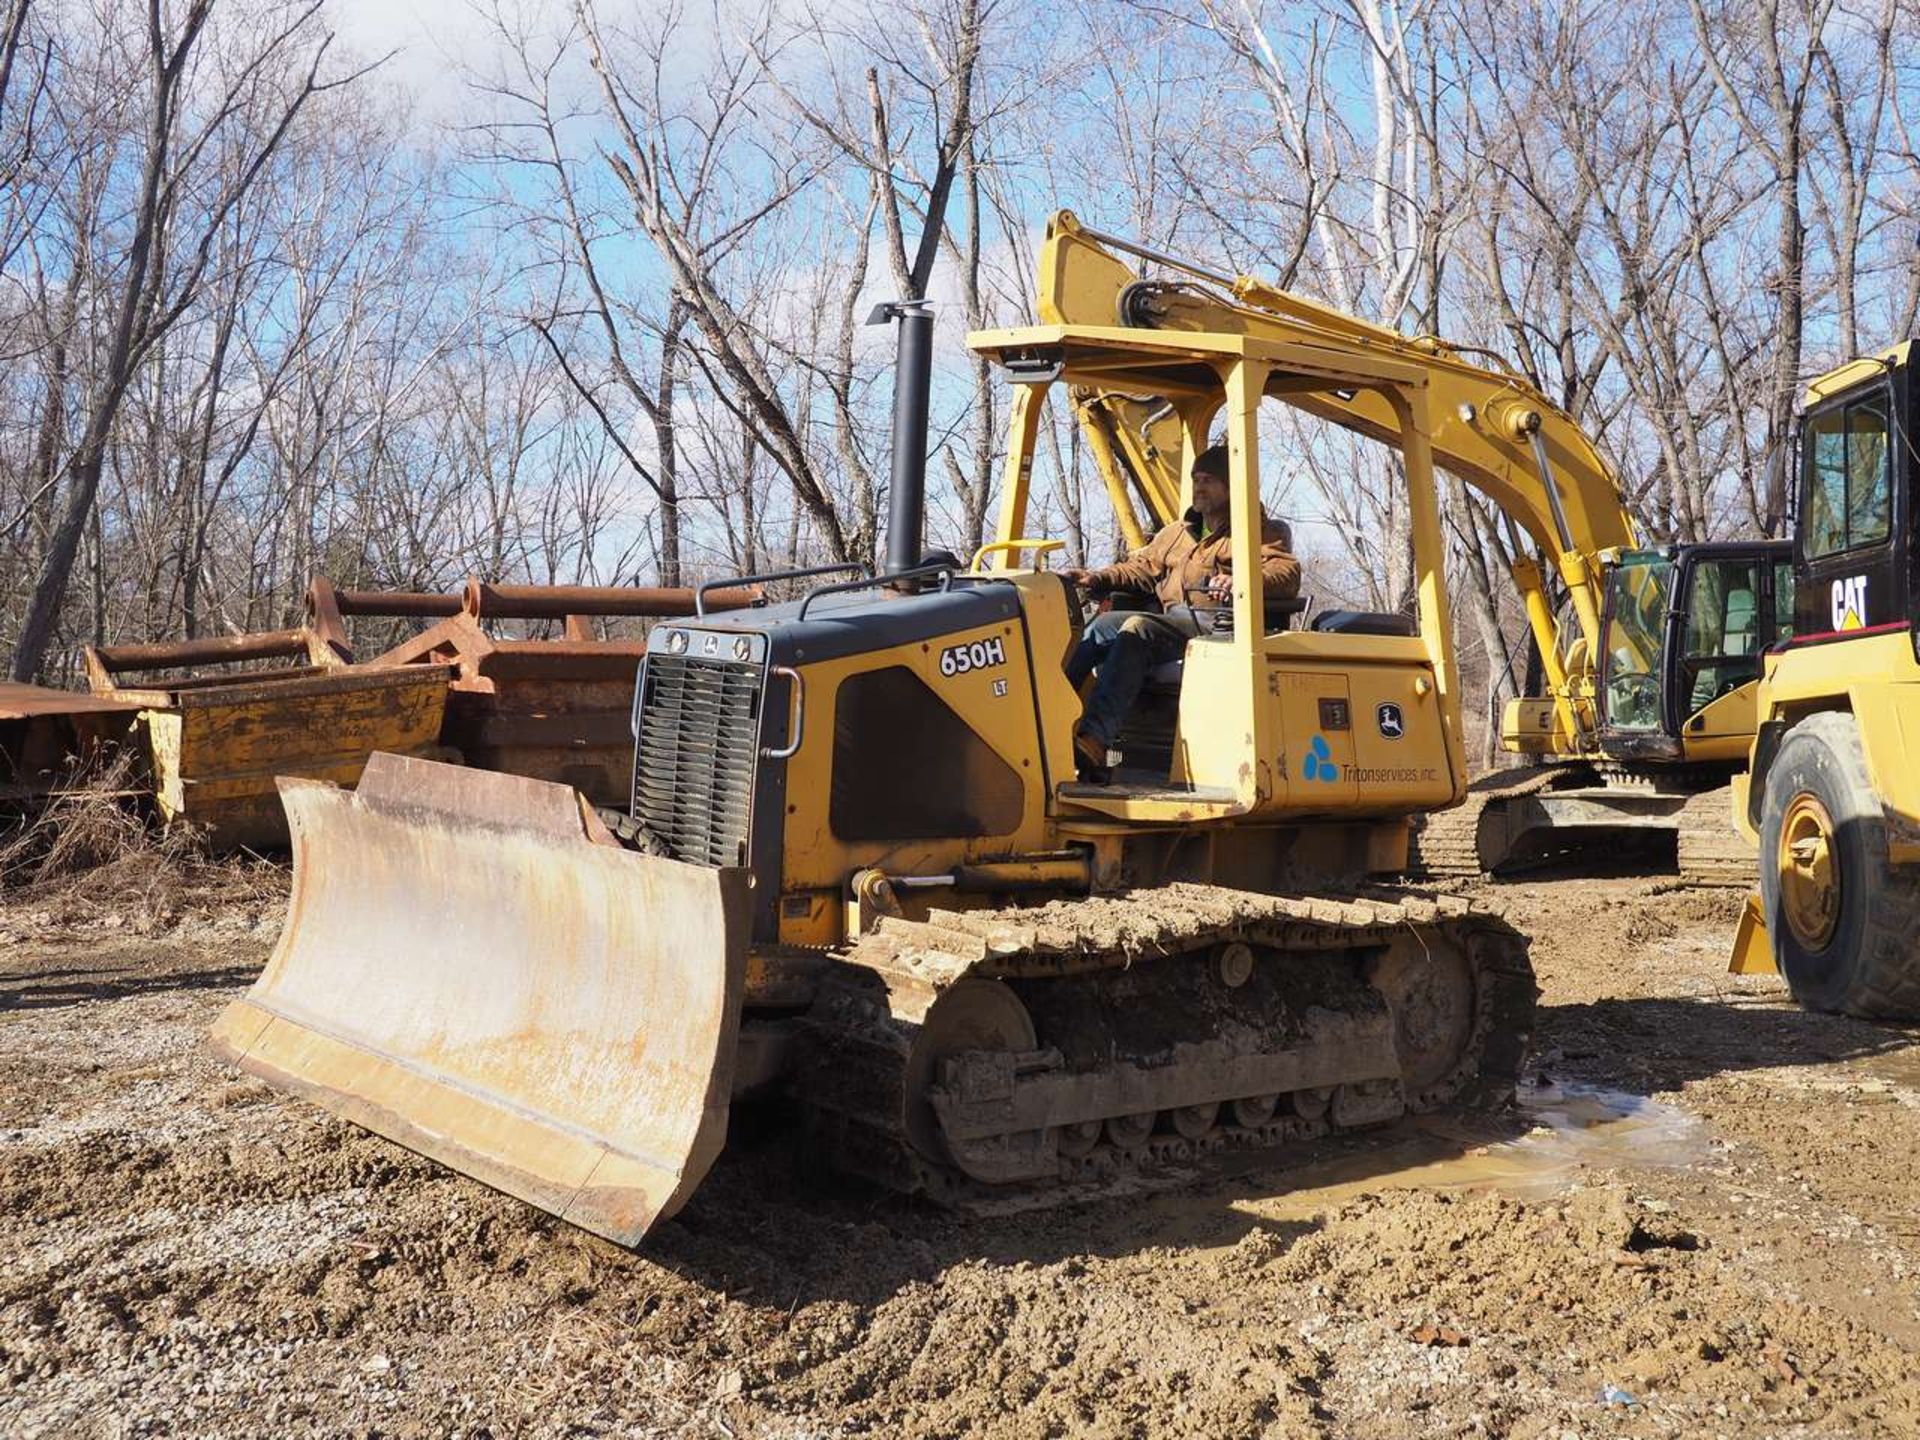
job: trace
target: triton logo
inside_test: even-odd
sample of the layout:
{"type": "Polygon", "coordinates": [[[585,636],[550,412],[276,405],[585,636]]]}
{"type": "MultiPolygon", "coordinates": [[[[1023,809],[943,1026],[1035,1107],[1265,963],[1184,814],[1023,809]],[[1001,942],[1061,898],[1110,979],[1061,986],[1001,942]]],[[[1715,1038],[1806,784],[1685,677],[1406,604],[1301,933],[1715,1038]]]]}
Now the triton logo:
{"type": "Polygon", "coordinates": [[[1316,734],[1311,742],[1303,763],[1303,777],[1311,781],[1337,782],[1339,778],[1339,767],[1331,758],[1330,748],[1324,736],[1316,734]]]}

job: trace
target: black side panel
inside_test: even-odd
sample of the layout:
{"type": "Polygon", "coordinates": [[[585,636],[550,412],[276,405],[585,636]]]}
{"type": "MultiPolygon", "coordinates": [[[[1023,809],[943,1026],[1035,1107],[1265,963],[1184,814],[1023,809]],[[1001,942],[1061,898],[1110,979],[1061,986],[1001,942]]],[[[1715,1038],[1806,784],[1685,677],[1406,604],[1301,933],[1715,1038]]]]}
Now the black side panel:
{"type": "Polygon", "coordinates": [[[797,666],[857,654],[872,653],[1021,617],[1018,589],[1006,582],[968,582],[957,583],[952,589],[905,596],[877,587],[820,597],[808,607],[805,622],[797,622],[799,603],[738,610],[673,624],[699,634],[709,631],[766,633],[773,663],[797,666]]]}
{"type": "Polygon", "coordinates": [[[1413,636],[1418,634],[1417,624],[1411,617],[1395,612],[1365,612],[1335,609],[1320,612],[1312,618],[1310,629],[1317,632],[1391,636],[1413,636]]]}
{"type": "Polygon", "coordinates": [[[879,841],[1004,835],[1019,828],[1025,793],[1019,776],[910,668],[896,666],[852,676],[840,685],[836,699],[829,822],[834,835],[846,841],[879,841]]]}

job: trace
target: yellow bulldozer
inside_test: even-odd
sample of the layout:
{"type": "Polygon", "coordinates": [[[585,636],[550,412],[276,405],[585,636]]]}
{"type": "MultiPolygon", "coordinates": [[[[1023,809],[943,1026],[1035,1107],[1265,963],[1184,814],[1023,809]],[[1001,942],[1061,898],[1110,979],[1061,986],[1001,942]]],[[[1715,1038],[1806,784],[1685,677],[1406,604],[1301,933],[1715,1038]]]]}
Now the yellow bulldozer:
{"type": "MultiPolygon", "coordinates": [[[[969,336],[1013,388],[1008,454],[996,535],[966,566],[921,550],[932,318],[922,303],[889,307],[899,343],[886,565],[721,581],[804,588],[798,599],[663,622],[651,632],[634,699],[631,803],[609,817],[565,785],[376,754],[353,794],[322,782],[282,781],[295,862],[287,926],[259,981],[218,1020],[216,1042],[249,1071],[590,1230],[629,1245],[684,1202],[721,1151],[734,1102],[777,1094],[836,1164],[900,1189],[956,1199],[1090,1183],[1230,1147],[1273,1149],[1415,1113],[1508,1103],[1526,1052],[1536,994],[1524,938],[1485,907],[1384,884],[1405,866],[1410,818],[1459,803],[1467,788],[1434,468],[1434,365],[1327,327],[1289,337],[1124,323],[1129,266],[1060,215],[1042,251],[1039,324],[969,336]],[[1048,393],[1059,388],[1160,397],[1191,455],[1218,429],[1230,451],[1232,593],[1158,686],[1162,730],[1125,749],[1109,784],[1076,780],[1073,735],[1082,704],[1064,669],[1083,619],[1080,597],[1043,559],[1059,542],[1027,533],[1029,482],[1048,393]],[[1324,611],[1302,629],[1297,605],[1267,603],[1259,558],[1263,401],[1392,440],[1407,466],[1417,614],[1324,611]]],[[[1492,407],[1480,422],[1518,475],[1532,452],[1492,407]]]]}
{"type": "MultiPolygon", "coordinates": [[[[1409,337],[1252,278],[1230,276],[1069,223],[1043,313],[1069,323],[1120,320],[1132,326],[1340,344],[1402,359],[1427,374],[1433,461],[1471,486],[1501,514],[1539,676],[1503,710],[1500,740],[1507,753],[1533,759],[1475,781],[1463,805],[1428,817],[1415,833],[1413,867],[1431,878],[1461,878],[1584,853],[1631,835],[1672,835],[1678,873],[1693,883],[1746,885],[1754,855],[1729,822],[1729,783],[1752,743],[1762,652],[1792,630],[1793,588],[1787,541],[1757,540],[1642,546],[1612,467],[1575,419],[1496,357],[1429,336],[1409,337]],[[1122,277],[1118,254],[1146,262],[1160,273],[1142,281],[1122,277]]],[[[1174,404],[1137,388],[1131,393],[1076,389],[1075,412],[1130,544],[1142,543],[1136,502],[1160,525],[1177,517],[1182,448],[1174,404]]],[[[1374,394],[1331,390],[1301,400],[1302,408],[1395,447],[1394,419],[1374,394]]]]}
{"type": "Polygon", "coordinates": [[[1920,588],[1916,588],[1914,539],[1920,472],[1913,439],[1920,396],[1913,341],[1844,364],[1810,383],[1798,432],[1792,553],[1797,589],[1794,635],[1766,656],[1749,770],[1735,786],[1735,815],[1758,848],[1758,894],[1750,898],[1735,941],[1734,971],[1781,973],[1800,1005],[1872,1018],[1920,1018],[1920,766],[1920,588]]]}

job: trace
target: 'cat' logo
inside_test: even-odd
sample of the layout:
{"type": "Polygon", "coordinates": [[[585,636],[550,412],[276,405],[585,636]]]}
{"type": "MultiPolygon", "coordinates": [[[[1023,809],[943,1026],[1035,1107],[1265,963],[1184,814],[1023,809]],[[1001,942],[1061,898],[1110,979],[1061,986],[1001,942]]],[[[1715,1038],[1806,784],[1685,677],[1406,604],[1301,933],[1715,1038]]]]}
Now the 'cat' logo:
{"type": "Polygon", "coordinates": [[[1867,577],[1862,575],[1837,579],[1832,582],[1831,599],[1832,628],[1836,631],[1846,631],[1862,628],[1865,622],[1867,577]]]}

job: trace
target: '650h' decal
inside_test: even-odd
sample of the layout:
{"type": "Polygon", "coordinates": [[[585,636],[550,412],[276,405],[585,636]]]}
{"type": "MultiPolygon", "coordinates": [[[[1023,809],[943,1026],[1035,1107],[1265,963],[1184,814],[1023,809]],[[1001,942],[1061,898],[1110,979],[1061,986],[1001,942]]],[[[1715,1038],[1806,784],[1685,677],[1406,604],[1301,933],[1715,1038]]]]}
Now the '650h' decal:
{"type": "Polygon", "coordinates": [[[950,677],[1005,664],[1006,657],[1003,639],[994,638],[969,644],[949,646],[942,650],[940,657],[940,669],[943,676],[950,677]]]}

